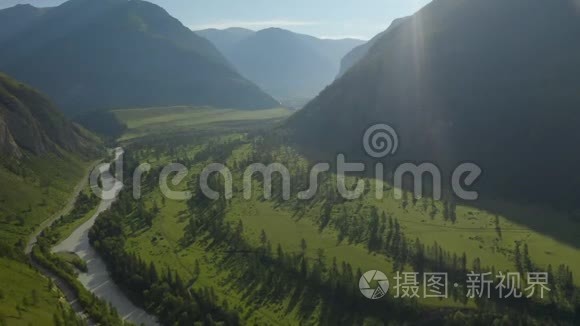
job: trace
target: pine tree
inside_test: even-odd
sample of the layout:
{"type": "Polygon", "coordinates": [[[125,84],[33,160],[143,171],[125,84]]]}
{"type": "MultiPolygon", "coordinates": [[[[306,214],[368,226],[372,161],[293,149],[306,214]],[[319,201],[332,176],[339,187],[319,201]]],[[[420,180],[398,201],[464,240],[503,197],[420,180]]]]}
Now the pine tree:
{"type": "Polygon", "coordinates": [[[387,236],[385,240],[385,250],[388,252],[390,252],[392,246],[391,245],[394,234],[394,227],[393,218],[391,217],[389,217],[389,221],[388,226],[387,236]]]}
{"type": "Polygon", "coordinates": [[[195,262],[194,271],[194,275],[197,277],[199,277],[200,273],[201,273],[200,264],[198,259],[196,259],[195,262]]]}
{"type": "Polygon", "coordinates": [[[62,324],[61,320],[57,313],[54,313],[53,316],[53,322],[55,326],[61,326],[62,324]]]}
{"type": "Polygon", "coordinates": [[[265,248],[267,241],[268,241],[267,236],[264,230],[262,228],[260,235],[260,241],[262,248],[265,248]]]}
{"type": "Polygon", "coordinates": [[[408,193],[407,191],[403,189],[402,203],[402,207],[405,211],[407,209],[408,205],[408,193]]]}
{"type": "Polygon", "coordinates": [[[379,218],[376,207],[372,207],[371,209],[371,213],[370,220],[368,226],[368,231],[369,235],[368,246],[369,251],[372,251],[378,248],[378,243],[380,242],[378,233],[379,229],[379,218]]]}
{"type": "Polygon", "coordinates": [[[238,245],[239,244],[243,242],[243,236],[244,228],[242,220],[239,220],[235,230],[235,241],[238,245]]]}
{"type": "Polygon", "coordinates": [[[419,239],[420,238],[416,238],[415,243],[415,250],[414,263],[415,271],[419,273],[419,275],[422,275],[424,271],[425,259],[424,252],[424,248],[419,239]]]}
{"type": "Polygon", "coordinates": [[[502,232],[501,230],[499,217],[496,214],[495,219],[495,229],[498,236],[501,241],[502,238],[502,232]]]}
{"type": "Polygon", "coordinates": [[[151,262],[149,266],[149,281],[154,284],[158,282],[159,281],[159,277],[155,266],[153,262],[151,262]]]}
{"type": "Polygon", "coordinates": [[[318,248],[317,251],[317,263],[322,266],[326,265],[325,264],[326,257],[324,249],[320,248],[318,248]]]}
{"type": "Polygon", "coordinates": [[[465,252],[463,252],[461,259],[461,268],[462,274],[465,274],[467,271],[467,257],[465,252]]]}
{"type": "Polygon", "coordinates": [[[175,274],[175,287],[176,293],[182,295],[182,297],[185,292],[185,287],[183,282],[180,276],[176,271],[175,274]]]}
{"type": "Polygon", "coordinates": [[[523,272],[522,255],[521,257],[520,246],[520,242],[516,241],[515,245],[514,258],[516,267],[518,271],[518,272],[522,273],[523,272]]]}
{"type": "MultiPolygon", "coordinates": [[[[552,285],[552,287],[555,283],[554,279],[553,268],[551,264],[549,264],[547,268],[548,280],[548,284],[552,285]]],[[[550,300],[553,302],[556,294],[554,290],[549,292],[550,300]]]]}
{"type": "Polygon", "coordinates": [[[306,257],[302,257],[300,264],[300,273],[303,279],[304,279],[307,277],[308,273],[308,265],[306,259],[306,257]]]}
{"type": "Polygon", "coordinates": [[[528,246],[526,242],[524,245],[523,260],[526,271],[531,272],[533,271],[533,268],[531,260],[529,254],[528,246]]]}
{"type": "Polygon", "coordinates": [[[431,201],[431,205],[430,218],[433,219],[435,218],[438,213],[438,209],[436,205],[435,201],[432,197],[431,201]]]}
{"type": "Polygon", "coordinates": [[[300,247],[303,255],[305,255],[307,248],[307,244],[305,239],[303,238],[302,238],[300,247]]]}
{"type": "Polygon", "coordinates": [[[398,221],[396,218],[395,222],[393,236],[392,242],[390,248],[391,246],[391,251],[393,255],[393,256],[398,257],[400,249],[401,241],[401,235],[400,226],[398,221]]]}
{"type": "Polygon", "coordinates": [[[402,270],[407,261],[408,255],[408,250],[406,238],[403,234],[401,237],[400,256],[400,267],[402,270]]]}
{"type": "Polygon", "coordinates": [[[450,216],[449,217],[453,224],[454,223],[455,223],[457,219],[456,210],[456,204],[455,200],[452,199],[450,202],[450,206],[449,211],[450,216]]]}
{"type": "Polygon", "coordinates": [[[33,289],[31,292],[31,296],[33,305],[38,305],[39,301],[38,293],[36,289],[33,289]]]}
{"type": "Polygon", "coordinates": [[[279,261],[283,261],[284,257],[284,253],[282,247],[280,243],[278,243],[277,248],[277,258],[279,261]]]}

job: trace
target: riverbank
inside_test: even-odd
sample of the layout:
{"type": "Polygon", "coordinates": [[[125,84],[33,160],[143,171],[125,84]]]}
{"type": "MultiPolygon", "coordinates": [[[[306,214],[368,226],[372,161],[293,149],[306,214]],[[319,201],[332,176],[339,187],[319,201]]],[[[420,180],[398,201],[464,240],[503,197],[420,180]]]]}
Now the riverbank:
{"type": "Polygon", "coordinates": [[[62,216],[69,214],[72,210],[79,195],[88,184],[88,177],[90,173],[97,165],[101,161],[95,161],[87,168],[83,177],[74,188],[70,198],[62,209],[43,222],[39,226],[30,237],[26,245],[24,252],[28,258],[31,266],[53,282],[64,296],[73,311],[85,320],[88,326],[97,325],[87,314],[84,308],[79,302],[79,298],[73,286],[64,279],[44,266],[32,255],[32,251],[38,240],[38,238],[43,231],[51,226],[62,216]]]}
{"type": "MultiPolygon", "coordinates": [[[[66,239],[52,248],[52,253],[65,252],[74,253],[87,263],[87,273],[79,273],[78,279],[83,286],[98,297],[108,302],[115,307],[121,318],[137,325],[158,325],[156,318],[135,305],[128,299],[120,288],[115,283],[111,278],[103,261],[89,243],[88,233],[91,228],[100,214],[109,209],[116,199],[117,195],[123,186],[121,182],[116,180],[108,171],[110,164],[105,164],[100,166],[102,174],[102,183],[104,190],[102,195],[102,199],[96,211],[92,217],[82,224],[66,239]]],[[[119,159],[123,153],[121,149],[117,149],[115,160],[119,159]]]]}
{"type": "MultiPolygon", "coordinates": [[[[60,270],[52,270],[47,262],[41,257],[36,257],[33,251],[43,231],[50,227],[62,216],[69,214],[73,209],[80,193],[87,187],[89,174],[96,165],[87,171],[86,175],[76,186],[69,200],[63,209],[41,224],[30,238],[25,248],[25,252],[29,258],[31,265],[47,277],[51,279],[64,295],[67,301],[75,312],[84,318],[88,325],[98,325],[81,303],[80,293],[86,299],[87,294],[91,294],[109,304],[117,310],[120,318],[136,325],[158,325],[155,318],[133,304],[123,293],[110,277],[104,263],[90,245],[88,239],[88,232],[100,214],[110,208],[118,193],[122,188],[122,183],[118,181],[108,172],[111,163],[98,165],[102,177],[101,180],[104,191],[100,202],[90,219],[81,224],[64,240],[52,248],[52,253],[63,252],[76,253],[87,264],[87,273],[80,272],[76,279],[67,280],[68,274],[59,275],[60,270]]],[[[119,160],[123,153],[122,149],[118,148],[115,152],[115,160],[119,160]]]]}

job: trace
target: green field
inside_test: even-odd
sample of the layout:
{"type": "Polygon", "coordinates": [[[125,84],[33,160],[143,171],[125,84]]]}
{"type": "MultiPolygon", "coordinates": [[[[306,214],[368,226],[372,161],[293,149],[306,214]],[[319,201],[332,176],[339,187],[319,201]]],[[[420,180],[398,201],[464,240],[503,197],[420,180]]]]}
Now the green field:
{"type": "Polygon", "coordinates": [[[59,311],[59,303],[68,306],[54,285],[50,290],[47,279],[29,266],[22,252],[31,235],[39,229],[42,224],[51,219],[58,217],[57,213],[61,211],[71,199],[72,191],[86,173],[86,170],[93,164],[65,155],[61,157],[50,155],[25,161],[15,172],[6,167],[0,168],[0,222],[0,243],[4,251],[0,254],[0,277],[2,294],[0,298],[0,317],[9,325],[50,325],[53,321],[53,314],[59,311]]]}
{"type": "Polygon", "coordinates": [[[0,168],[0,181],[3,186],[0,192],[0,222],[2,226],[0,233],[2,241],[14,244],[21,241],[26,242],[31,234],[41,223],[61,210],[71,195],[71,191],[85,173],[89,164],[70,157],[63,159],[51,156],[34,159],[23,166],[23,173],[16,174],[5,168],[0,168]]]}
{"type": "Polygon", "coordinates": [[[127,140],[157,134],[164,134],[169,131],[173,133],[182,131],[185,132],[195,129],[201,129],[214,130],[221,127],[228,131],[233,126],[238,126],[242,127],[249,123],[252,124],[256,121],[277,121],[290,115],[292,111],[287,109],[281,108],[262,110],[242,110],[187,107],[155,107],[153,108],[146,108],[119,110],[113,112],[120,121],[126,124],[129,130],[120,140],[127,140]]]}
{"type": "Polygon", "coordinates": [[[66,305],[66,300],[62,299],[55,285],[49,290],[48,280],[29,267],[25,264],[10,259],[0,258],[0,280],[3,282],[0,290],[0,319],[7,325],[51,325],[53,321],[53,314],[57,312],[57,307],[59,303],[66,305]]]}
{"type": "MultiPolygon", "coordinates": [[[[560,264],[566,264],[574,276],[574,284],[580,285],[580,261],[571,257],[579,257],[577,234],[579,229],[578,223],[566,214],[548,208],[525,206],[497,201],[486,202],[484,206],[510,213],[501,215],[489,210],[458,203],[454,211],[454,221],[444,218],[445,202],[433,202],[429,199],[399,201],[393,198],[391,188],[379,202],[370,192],[360,199],[332,205],[329,225],[319,226],[325,200],[316,200],[306,203],[266,201],[256,196],[250,201],[243,200],[240,189],[234,190],[234,198],[227,203],[225,220],[234,224],[243,221],[243,237],[255,247],[259,247],[262,230],[274,249],[280,244],[286,252],[300,252],[302,238],[307,244],[306,257],[313,261],[322,250],[328,266],[334,261],[350,263],[354,271],[381,270],[391,276],[396,268],[393,257],[370,251],[366,245],[367,239],[339,239],[336,220],[345,212],[351,224],[368,224],[370,208],[374,207],[388,216],[396,218],[409,245],[413,245],[417,239],[426,247],[441,248],[448,257],[467,255],[467,270],[471,270],[476,259],[483,268],[492,268],[496,271],[515,271],[514,250],[517,242],[528,247],[531,264],[539,270],[546,270],[549,264],[555,271],[560,264]]],[[[163,198],[157,187],[147,190],[144,200],[148,209],[158,208],[151,226],[147,227],[135,220],[126,220],[126,227],[129,233],[125,248],[162,267],[174,268],[198,290],[208,287],[215,289],[217,296],[236,309],[248,324],[278,324],[317,323],[321,317],[320,305],[305,317],[290,295],[271,301],[259,299],[262,289],[240,286],[238,271],[223,264],[229,258],[209,239],[203,238],[191,243],[183,243],[191,215],[186,203],[163,198]],[[197,265],[201,272],[198,277],[194,272],[197,265]]],[[[170,108],[168,116],[158,117],[162,109],[150,109],[117,111],[117,115],[130,127],[122,139],[141,161],[157,167],[177,159],[194,158],[210,144],[219,157],[210,157],[189,167],[189,176],[177,188],[186,189],[205,164],[216,161],[226,163],[229,167],[249,156],[253,149],[253,140],[237,128],[227,129],[228,123],[239,121],[245,116],[245,128],[263,128],[276,122],[283,115],[278,109],[262,115],[259,111],[227,115],[227,111],[213,112],[209,109],[170,108]],[[191,137],[191,145],[182,139],[169,149],[163,142],[155,141],[149,136],[161,133],[167,138],[185,132],[191,137]],[[268,115],[277,111],[278,117],[270,119],[257,119],[268,115]],[[229,148],[220,154],[220,146],[229,148]]],[[[297,165],[308,160],[292,149],[282,147],[270,152],[277,161],[297,165]]],[[[429,299],[420,301],[422,306],[471,309],[475,307],[472,301],[464,303],[454,300],[429,299]]],[[[234,187],[241,185],[241,175],[234,174],[234,187]]],[[[408,263],[402,269],[409,272],[412,268],[408,263]]],[[[366,181],[374,190],[374,180],[366,181]]],[[[308,297],[300,297],[299,301],[308,301],[308,297]]]]}
{"type": "Polygon", "coordinates": [[[82,190],[77,198],[74,209],[69,214],[55,221],[47,231],[49,231],[54,244],[58,244],[69,237],[75,230],[89,219],[96,213],[99,204],[99,200],[93,193],[88,183],[82,190]],[[81,202],[78,197],[82,197],[85,201],[81,202]],[[85,200],[90,197],[90,201],[85,200]]]}

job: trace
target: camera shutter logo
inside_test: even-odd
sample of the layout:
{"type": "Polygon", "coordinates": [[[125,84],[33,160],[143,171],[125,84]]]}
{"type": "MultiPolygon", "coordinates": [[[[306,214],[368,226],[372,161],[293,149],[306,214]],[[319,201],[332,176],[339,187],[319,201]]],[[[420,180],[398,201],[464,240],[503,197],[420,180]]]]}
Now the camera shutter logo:
{"type": "Polygon", "coordinates": [[[376,270],[368,271],[362,275],[359,281],[359,288],[361,292],[365,297],[370,299],[375,300],[379,299],[385,296],[389,288],[389,283],[388,279],[386,275],[380,271],[376,270]],[[379,284],[373,289],[370,284],[374,281],[379,284]]]}

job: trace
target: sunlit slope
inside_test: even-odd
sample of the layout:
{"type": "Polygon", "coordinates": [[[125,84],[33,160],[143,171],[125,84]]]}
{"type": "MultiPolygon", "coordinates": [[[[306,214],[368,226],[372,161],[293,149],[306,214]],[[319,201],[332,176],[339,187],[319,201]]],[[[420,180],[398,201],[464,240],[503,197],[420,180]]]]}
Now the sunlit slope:
{"type": "MultiPolygon", "coordinates": [[[[251,281],[244,277],[246,272],[272,268],[269,264],[256,266],[253,257],[262,250],[272,250],[272,257],[277,257],[278,245],[286,255],[304,255],[311,266],[322,259],[327,274],[335,262],[340,270],[346,263],[354,274],[377,268],[392,277],[397,270],[414,271],[412,248],[419,243],[425,246],[428,259],[442,262],[446,267],[454,263],[458,269],[464,256],[466,270],[516,271],[516,246],[522,252],[526,246],[532,268],[540,271],[551,269],[556,273],[561,267],[572,272],[576,286],[580,283],[580,265],[572,258],[580,255],[579,245],[575,237],[579,224],[571,215],[533,205],[519,205],[496,201],[485,206],[501,207],[504,214],[466,204],[456,203],[452,219],[446,211],[449,202],[426,199],[414,200],[409,192],[403,200],[394,200],[391,186],[385,186],[386,197],[382,200],[376,200],[372,191],[357,200],[341,202],[331,198],[332,179],[323,181],[318,195],[311,201],[298,201],[294,194],[288,202],[276,197],[271,200],[263,200],[261,180],[254,180],[254,198],[245,201],[241,189],[243,169],[250,163],[271,161],[285,164],[295,177],[310,162],[295,149],[267,137],[255,138],[235,129],[228,131],[224,120],[221,128],[215,129],[211,119],[208,124],[189,125],[187,137],[172,137],[172,128],[153,114],[148,118],[140,111],[139,118],[124,116],[127,124],[142,122],[155,132],[152,137],[141,136],[127,143],[127,151],[139,159],[139,163],[151,163],[154,172],[172,162],[180,162],[188,166],[188,176],[174,190],[196,190],[196,177],[208,163],[223,162],[234,172],[234,199],[227,201],[223,213],[210,214],[209,220],[224,219],[226,229],[243,225],[239,234],[254,250],[237,252],[229,247],[234,239],[224,239],[207,232],[195,233],[192,229],[200,219],[196,202],[171,200],[162,196],[153,175],[145,177],[144,205],[142,209],[153,216],[147,221],[134,211],[122,218],[127,236],[125,248],[149,262],[178,271],[180,276],[198,292],[209,288],[224,306],[235,307],[248,324],[294,324],[302,322],[323,323],[329,321],[324,302],[324,290],[315,293],[291,287],[275,294],[262,279],[251,281]],[[388,225],[391,219],[400,226],[400,233],[409,249],[409,255],[401,267],[400,254],[392,248],[369,249],[369,239],[374,208],[386,217],[380,237],[385,243],[393,234],[393,227],[388,225]],[[559,232],[558,237],[550,236],[552,232],[559,232]],[[549,222],[558,219],[558,225],[549,222]],[[165,126],[166,133],[159,131],[165,126]]],[[[460,296],[455,298],[418,300],[420,309],[460,309],[464,312],[472,311],[476,306],[472,300],[465,300],[460,296]]],[[[375,180],[367,179],[367,189],[374,189],[375,180]]],[[[358,281],[352,280],[355,289],[358,281]]]]}
{"type": "Polygon", "coordinates": [[[155,134],[185,132],[195,129],[205,129],[220,128],[220,125],[225,128],[231,128],[234,124],[242,127],[247,124],[259,123],[259,121],[280,121],[294,112],[291,110],[280,108],[261,110],[250,110],[220,109],[205,107],[161,107],[121,110],[112,111],[122,123],[127,124],[128,130],[122,139],[128,139],[155,134]]]}
{"type": "Polygon", "coordinates": [[[66,119],[49,100],[33,89],[5,75],[0,74],[0,238],[0,279],[2,295],[0,297],[0,318],[9,325],[27,325],[31,323],[47,326],[53,322],[53,313],[61,314],[62,307],[67,307],[66,301],[61,301],[57,288],[49,285],[48,280],[31,268],[24,253],[25,248],[33,234],[37,233],[46,222],[59,217],[58,213],[71,201],[75,187],[82,181],[92,163],[102,152],[102,145],[95,136],[66,119]]]}
{"type": "Polygon", "coordinates": [[[458,163],[468,161],[477,163],[486,174],[479,183],[483,195],[514,199],[523,202],[545,202],[570,209],[576,204],[575,194],[580,182],[577,168],[580,163],[580,156],[576,150],[580,120],[580,93],[576,90],[580,80],[580,23],[577,1],[516,0],[512,1],[490,0],[461,1],[435,0],[414,15],[382,35],[369,50],[367,55],[289,121],[288,125],[299,142],[313,149],[323,149],[331,154],[341,152],[363,157],[364,152],[359,140],[369,126],[379,123],[388,123],[398,132],[401,145],[396,156],[389,157],[387,163],[406,161],[437,163],[448,175],[458,163]]]}

